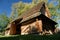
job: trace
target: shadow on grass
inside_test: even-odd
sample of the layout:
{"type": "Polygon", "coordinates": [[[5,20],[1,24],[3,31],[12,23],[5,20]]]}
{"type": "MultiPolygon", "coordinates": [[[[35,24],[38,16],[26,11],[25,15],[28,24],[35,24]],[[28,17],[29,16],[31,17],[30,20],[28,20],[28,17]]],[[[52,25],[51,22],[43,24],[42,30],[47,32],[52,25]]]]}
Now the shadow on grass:
{"type": "Polygon", "coordinates": [[[7,37],[1,37],[0,40],[59,40],[60,38],[60,34],[50,35],[36,35],[33,34],[29,35],[20,35],[7,37]]]}

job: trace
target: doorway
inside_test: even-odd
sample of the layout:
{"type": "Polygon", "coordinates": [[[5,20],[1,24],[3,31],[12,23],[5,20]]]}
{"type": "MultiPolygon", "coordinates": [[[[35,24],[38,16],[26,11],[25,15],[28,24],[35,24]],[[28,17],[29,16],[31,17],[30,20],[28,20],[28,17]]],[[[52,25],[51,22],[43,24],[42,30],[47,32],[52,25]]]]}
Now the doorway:
{"type": "Polygon", "coordinates": [[[17,25],[16,28],[16,34],[21,34],[21,29],[20,25],[17,25]]]}

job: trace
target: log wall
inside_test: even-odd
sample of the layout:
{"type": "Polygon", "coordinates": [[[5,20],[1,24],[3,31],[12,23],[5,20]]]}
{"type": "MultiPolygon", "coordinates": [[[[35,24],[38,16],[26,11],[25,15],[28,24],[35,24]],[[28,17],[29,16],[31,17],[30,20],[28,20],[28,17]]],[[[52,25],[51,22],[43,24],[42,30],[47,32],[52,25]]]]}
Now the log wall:
{"type": "Polygon", "coordinates": [[[33,27],[37,29],[37,32],[42,32],[42,21],[40,20],[38,21],[36,21],[32,23],[27,25],[21,26],[21,35],[23,35],[27,33],[28,35],[29,33],[27,32],[31,31],[31,30],[33,27]],[[31,29],[30,30],[30,28],[31,28],[31,29]]]}

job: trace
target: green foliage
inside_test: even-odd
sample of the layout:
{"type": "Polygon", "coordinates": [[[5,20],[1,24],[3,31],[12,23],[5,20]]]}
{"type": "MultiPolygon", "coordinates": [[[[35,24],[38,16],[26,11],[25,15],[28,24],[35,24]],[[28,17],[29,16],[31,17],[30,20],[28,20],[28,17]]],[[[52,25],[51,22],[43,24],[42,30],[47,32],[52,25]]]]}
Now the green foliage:
{"type": "Polygon", "coordinates": [[[60,15],[59,17],[60,13],[60,5],[59,7],[60,3],[60,0],[52,0],[49,4],[48,2],[48,6],[50,10],[50,12],[53,18],[52,19],[58,23],[59,26],[60,24],[58,20],[60,20],[60,15]],[[55,7],[55,4],[52,4],[55,2],[58,3],[55,7]],[[50,3],[50,7],[49,5],[50,3]]]}
{"type": "Polygon", "coordinates": [[[9,21],[9,19],[5,14],[1,14],[0,17],[0,31],[3,30],[4,30],[4,29],[7,25],[9,21]]]}
{"type": "Polygon", "coordinates": [[[11,18],[13,19],[17,18],[19,16],[23,13],[24,13],[24,11],[28,10],[28,8],[29,10],[31,5],[26,3],[20,2],[19,3],[13,4],[12,8],[14,9],[12,9],[11,18]],[[17,15],[17,16],[16,17],[16,15],[17,15]]]}

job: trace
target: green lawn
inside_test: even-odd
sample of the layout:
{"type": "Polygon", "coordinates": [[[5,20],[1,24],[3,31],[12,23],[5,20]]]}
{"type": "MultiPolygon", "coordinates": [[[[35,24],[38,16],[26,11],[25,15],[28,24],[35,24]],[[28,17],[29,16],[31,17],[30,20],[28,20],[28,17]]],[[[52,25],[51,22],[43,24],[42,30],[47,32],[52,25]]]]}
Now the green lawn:
{"type": "Polygon", "coordinates": [[[16,35],[8,36],[0,37],[0,40],[59,40],[60,38],[60,34],[55,34],[57,35],[42,35],[44,36],[40,35],[16,35]]]}

